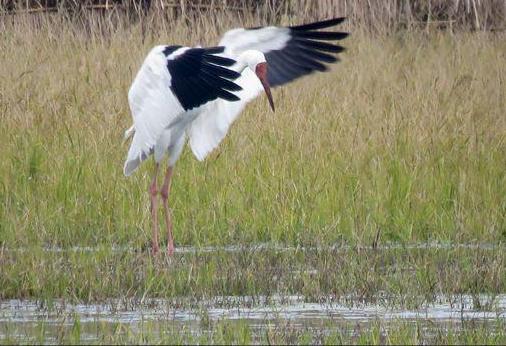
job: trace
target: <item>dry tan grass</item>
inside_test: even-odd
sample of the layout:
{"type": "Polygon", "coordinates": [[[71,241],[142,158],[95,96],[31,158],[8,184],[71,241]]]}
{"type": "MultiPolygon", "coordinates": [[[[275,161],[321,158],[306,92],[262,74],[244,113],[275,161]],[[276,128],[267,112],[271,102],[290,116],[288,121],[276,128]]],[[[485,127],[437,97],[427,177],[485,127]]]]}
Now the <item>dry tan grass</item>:
{"type": "Polygon", "coordinates": [[[395,0],[299,0],[295,1],[281,0],[260,1],[252,0],[230,0],[225,2],[209,0],[188,1],[172,0],[125,0],[121,1],[97,0],[76,1],[72,0],[1,0],[0,5],[0,13],[30,13],[55,12],[68,15],[74,19],[87,21],[90,13],[98,14],[110,20],[150,20],[154,18],[158,22],[162,20],[168,20],[172,22],[177,18],[192,21],[200,17],[213,17],[222,19],[226,16],[245,18],[253,16],[261,20],[263,24],[284,21],[288,18],[296,18],[300,20],[312,20],[345,15],[357,27],[382,33],[396,31],[400,29],[422,28],[429,29],[436,28],[486,30],[506,30],[506,3],[502,0],[415,0],[411,1],[395,0]]]}

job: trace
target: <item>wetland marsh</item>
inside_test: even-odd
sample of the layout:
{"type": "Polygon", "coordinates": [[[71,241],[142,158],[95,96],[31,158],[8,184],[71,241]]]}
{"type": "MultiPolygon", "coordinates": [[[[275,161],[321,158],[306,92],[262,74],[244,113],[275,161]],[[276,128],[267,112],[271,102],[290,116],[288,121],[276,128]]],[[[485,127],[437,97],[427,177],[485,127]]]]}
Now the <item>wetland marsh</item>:
{"type": "Polygon", "coordinates": [[[104,36],[97,32],[82,32],[57,16],[53,20],[36,24],[23,20],[4,23],[0,35],[0,119],[2,138],[0,153],[0,342],[43,343],[192,342],[209,343],[505,343],[506,245],[506,49],[504,33],[408,31],[382,36],[351,27],[342,61],[325,74],[315,74],[273,92],[277,113],[269,113],[263,97],[249,105],[218,149],[205,162],[197,162],[186,148],[175,169],[172,199],[176,253],[173,259],[150,256],[150,219],[147,189],[152,167],[149,163],[128,180],[121,173],[128,145],[122,143],[123,131],[131,125],[126,92],[148,49],[159,43],[213,43],[226,28],[258,24],[227,18],[208,24],[205,19],[191,32],[183,22],[145,36],[139,24],[115,29],[104,36]]]}

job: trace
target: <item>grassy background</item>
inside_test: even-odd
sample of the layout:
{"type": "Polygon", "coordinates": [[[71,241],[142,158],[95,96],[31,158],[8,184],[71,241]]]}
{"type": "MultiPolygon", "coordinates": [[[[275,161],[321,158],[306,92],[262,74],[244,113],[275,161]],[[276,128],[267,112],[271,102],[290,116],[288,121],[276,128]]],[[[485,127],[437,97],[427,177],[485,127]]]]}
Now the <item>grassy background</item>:
{"type": "MultiPolygon", "coordinates": [[[[503,34],[406,33],[381,37],[356,33],[344,42],[349,49],[330,73],[313,75],[275,91],[276,114],[270,112],[263,97],[249,105],[224,142],[203,164],[196,161],[187,149],[175,169],[172,203],[177,246],[272,242],[291,244],[326,244],[333,243],[370,244],[379,233],[380,241],[503,242],[506,238],[506,129],[505,104],[506,48],[503,34]]],[[[153,168],[150,162],[128,180],[121,173],[128,145],[122,143],[122,133],[131,123],[126,94],[133,77],[150,47],[163,42],[200,43],[206,28],[189,33],[187,26],[177,25],[173,31],[142,40],[139,27],[119,30],[105,38],[46,27],[32,32],[26,23],[0,33],[0,110],[3,138],[0,148],[0,244],[8,247],[56,245],[60,246],[129,245],[139,248],[150,240],[147,185],[153,168]]]]}

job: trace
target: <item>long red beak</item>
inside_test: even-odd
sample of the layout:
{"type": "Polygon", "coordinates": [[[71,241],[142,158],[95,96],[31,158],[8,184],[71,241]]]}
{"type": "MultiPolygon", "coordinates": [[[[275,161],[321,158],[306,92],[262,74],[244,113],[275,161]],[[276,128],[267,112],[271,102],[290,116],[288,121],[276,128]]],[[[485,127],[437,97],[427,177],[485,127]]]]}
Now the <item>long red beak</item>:
{"type": "Polygon", "coordinates": [[[260,81],[261,82],[264,89],[270,105],[272,111],[275,111],[275,109],[269,83],[267,77],[267,65],[266,61],[261,63],[256,64],[256,70],[255,72],[260,81]]]}

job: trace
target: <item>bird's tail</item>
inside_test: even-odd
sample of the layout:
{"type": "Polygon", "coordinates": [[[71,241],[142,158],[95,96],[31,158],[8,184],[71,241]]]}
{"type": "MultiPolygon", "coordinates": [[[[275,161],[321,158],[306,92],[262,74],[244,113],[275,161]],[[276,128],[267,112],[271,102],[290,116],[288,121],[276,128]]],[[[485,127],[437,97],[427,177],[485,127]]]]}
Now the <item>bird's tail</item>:
{"type": "MultiPolygon", "coordinates": [[[[133,134],[133,138],[124,166],[124,175],[129,176],[133,173],[144,160],[146,160],[153,151],[151,148],[147,153],[142,150],[142,146],[140,142],[140,138],[137,134],[133,134]]],[[[131,136],[134,131],[133,130],[127,135],[131,136]]],[[[126,131],[129,132],[132,128],[126,131]]],[[[127,134],[125,132],[125,137],[127,134]]]]}

